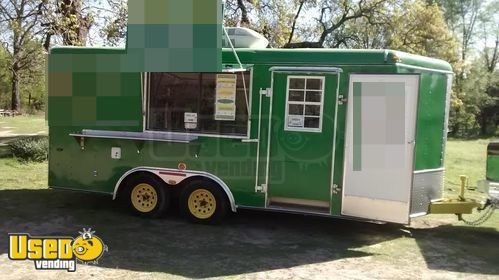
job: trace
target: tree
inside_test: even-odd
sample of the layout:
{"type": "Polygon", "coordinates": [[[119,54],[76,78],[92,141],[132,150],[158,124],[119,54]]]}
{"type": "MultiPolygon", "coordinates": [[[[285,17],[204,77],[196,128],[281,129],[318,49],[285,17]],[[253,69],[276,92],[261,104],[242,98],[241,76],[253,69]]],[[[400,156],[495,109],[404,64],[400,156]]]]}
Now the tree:
{"type": "Polygon", "coordinates": [[[298,0],[227,0],[225,7],[224,22],[225,26],[239,26],[248,27],[264,35],[269,41],[270,47],[281,47],[288,42],[288,37],[291,30],[292,20],[298,0]]]}
{"type": "Polygon", "coordinates": [[[253,9],[257,6],[260,1],[256,2],[253,0],[227,0],[224,7],[226,11],[226,21],[229,25],[234,26],[244,26],[248,27],[251,26],[251,21],[250,23],[249,15],[253,9]]]}
{"type": "Polygon", "coordinates": [[[481,135],[491,135],[496,133],[499,119],[499,78],[497,74],[492,73],[488,73],[482,58],[478,58],[472,62],[466,78],[463,82],[462,87],[462,91],[456,92],[452,102],[450,125],[451,135],[458,137],[475,137],[481,135]]]}
{"type": "Polygon", "coordinates": [[[394,10],[394,14],[390,16],[391,20],[388,26],[390,30],[384,33],[390,33],[387,39],[387,47],[393,49],[404,51],[411,53],[443,59],[457,67],[458,58],[458,42],[447,26],[443,13],[437,5],[428,5],[419,0],[414,1],[407,1],[394,10]]]}
{"type": "Polygon", "coordinates": [[[0,0],[0,24],[6,25],[9,32],[4,33],[2,40],[5,44],[5,49],[9,55],[10,61],[9,67],[11,74],[11,110],[20,110],[21,105],[20,90],[19,84],[22,70],[29,70],[35,62],[34,58],[39,50],[32,42],[37,40],[36,36],[40,31],[38,28],[38,22],[41,17],[44,1],[28,0],[0,0]]]}
{"type": "Polygon", "coordinates": [[[448,24],[460,40],[460,58],[462,66],[458,71],[455,81],[456,83],[456,90],[461,91],[463,90],[463,84],[466,74],[466,64],[468,61],[468,56],[476,38],[476,28],[480,18],[483,14],[486,0],[428,0],[428,1],[437,3],[443,10],[448,24]]]}
{"type": "Polygon", "coordinates": [[[10,99],[9,95],[11,91],[10,88],[10,73],[9,69],[10,61],[9,55],[2,45],[0,45],[0,109],[5,109],[10,107],[10,99]]]}
{"type": "Polygon", "coordinates": [[[225,21],[226,25],[245,26],[252,28],[266,36],[273,47],[296,48],[307,47],[311,48],[336,47],[343,46],[348,38],[343,38],[342,30],[348,22],[361,18],[372,21],[385,6],[396,0],[258,0],[227,0],[226,5],[225,21]]]}
{"type": "Polygon", "coordinates": [[[482,12],[483,0],[459,0],[457,5],[458,9],[458,13],[460,17],[460,23],[462,39],[462,51],[461,58],[463,62],[466,61],[467,56],[470,47],[473,42],[472,40],[478,17],[479,17],[481,12],[482,12]]]}
{"type": "Polygon", "coordinates": [[[128,16],[128,7],[126,2],[122,0],[108,0],[108,4],[110,5],[112,13],[108,13],[104,18],[104,25],[100,32],[100,33],[106,40],[110,45],[114,46],[118,45],[122,43],[126,35],[126,27],[128,16]]]}
{"type": "Polygon", "coordinates": [[[340,0],[336,1],[326,0],[322,0],[317,2],[317,6],[319,9],[319,15],[316,19],[317,30],[318,35],[316,39],[311,41],[292,42],[294,38],[290,37],[289,42],[283,47],[288,48],[322,48],[328,39],[330,46],[336,48],[345,43],[346,38],[339,36],[334,36],[337,31],[341,30],[347,23],[356,19],[363,18],[370,22],[373,20],[389,1],[387,0],[359,0],[355,1],[349,0],[340,0]]]}
{"type": "Polygon", "coordinates": [[[41,24],[45,31],[44,48],[48,51],[51,41],[54,36],[61,37],[63,45],[80,46],[86,46],[90,29],[94,23],[94,16],[92,12],[87,12],[90,8],[92,1],[76,0],[44,0],[45,4],[42,10],[43,20],[41,24]]]}
{"type": "Polygon", "coordinates": [[[489,3],[479,19],[479,35],[484,46],[482,51],[486,68],[489,73],[493,73],[496,69],[497,65],[499,61],[499,18],[496,16],[499,12],[499,0],[496,0],[489,3]]]}

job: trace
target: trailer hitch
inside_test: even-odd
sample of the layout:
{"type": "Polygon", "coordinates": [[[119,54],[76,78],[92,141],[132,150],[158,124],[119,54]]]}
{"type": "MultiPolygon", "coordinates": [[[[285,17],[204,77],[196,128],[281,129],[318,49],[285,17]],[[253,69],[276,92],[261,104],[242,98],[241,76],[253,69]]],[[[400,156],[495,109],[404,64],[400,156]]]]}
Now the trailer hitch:
{"type": "Polygon", "coordinates": [[[492,215],[495,209],[499,209],[499,199],[492,196],[484,202],[480,202],[474,199],[469,199],[465,197],[465,189],[467,184],[468,176],[460,175],[461,183],[460,193],[457,199],[446,199],[434,202],[431,203],[429,213],[434,214],[455,214],[458,216],[458,220],[472,226],[477,226],[487,221],[492,215]],[[463,214],[472,214],[474,209],[482,213],[479,217],[473,220],[468,220],[463,218],[463,214]]]}

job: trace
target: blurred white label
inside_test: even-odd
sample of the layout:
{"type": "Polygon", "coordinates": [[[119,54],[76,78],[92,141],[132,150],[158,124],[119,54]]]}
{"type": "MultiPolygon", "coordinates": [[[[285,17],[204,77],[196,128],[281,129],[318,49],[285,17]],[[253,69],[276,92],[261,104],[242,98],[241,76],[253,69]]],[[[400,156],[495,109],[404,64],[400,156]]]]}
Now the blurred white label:
{"type": "Polygon", "coordinates": [[[304,117],[302,116],[293,115],[289,115],[288,118],[288,127],[304,127],[304,117]]]}
{"type": "Polygon", "coordinates": [[[184,115],[184,122],[189,123],[197,123],[197,113],[187,112],[185,112],[184,115]]]}
{"type": "Polygon", "coordinates": [[[197,123],[190,123],[186,122],[185,125],[185,129],[196,129],[197,127],[197,123]]]}

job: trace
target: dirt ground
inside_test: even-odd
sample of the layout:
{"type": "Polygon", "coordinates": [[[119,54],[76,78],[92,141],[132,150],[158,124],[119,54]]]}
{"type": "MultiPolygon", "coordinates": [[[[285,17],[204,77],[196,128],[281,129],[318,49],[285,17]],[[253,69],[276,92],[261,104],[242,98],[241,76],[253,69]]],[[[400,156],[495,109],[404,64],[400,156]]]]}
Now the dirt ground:
{"type": "Polygon", "coordinates": [[[219,226],[207,226],[188,223],[174,213],[164,219],[148,220],[129,215],[107,196],[91,194],[40,189],[36,190],[0,190],[0,279],[138,279],[205,278],[254,279],[408,279],[499,279],[499,235],[496,225],[487,224],[478,228],[467,227],[460,223],[455,223],[455,216],[419,219],[410,227],[387,224],[382,225],[342,220],[284,214],[244,211],[230,217],[227,222],[219,226]],[[109,247],[109,252],[102,257],[98,265],[79,265],[76,272],[54,271],[35,271],[33,261],[12,261],[8,259],[7,232],[25,232],[34,235],[75,235],[83,228],[92,227],[109,247]]]}

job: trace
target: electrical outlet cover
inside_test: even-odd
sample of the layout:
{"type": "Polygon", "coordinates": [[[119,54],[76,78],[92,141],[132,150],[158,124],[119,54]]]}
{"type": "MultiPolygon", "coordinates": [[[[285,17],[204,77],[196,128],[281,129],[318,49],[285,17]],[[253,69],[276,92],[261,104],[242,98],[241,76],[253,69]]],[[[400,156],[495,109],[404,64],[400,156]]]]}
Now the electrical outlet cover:
{"type": "Polygon", "coordinates": [[[111,158],[114,159],[121,159],[121,148],[119,147],[112,147],[111,152],[111,158]]]}

